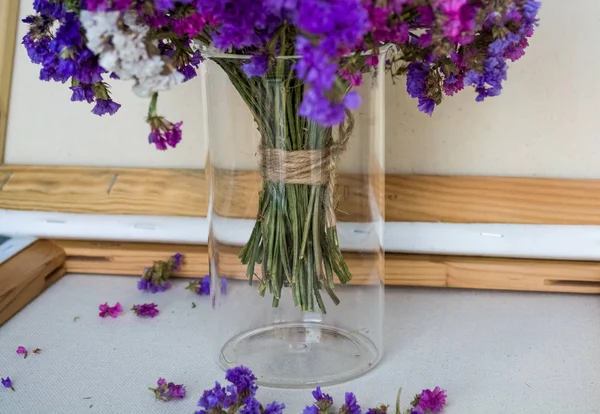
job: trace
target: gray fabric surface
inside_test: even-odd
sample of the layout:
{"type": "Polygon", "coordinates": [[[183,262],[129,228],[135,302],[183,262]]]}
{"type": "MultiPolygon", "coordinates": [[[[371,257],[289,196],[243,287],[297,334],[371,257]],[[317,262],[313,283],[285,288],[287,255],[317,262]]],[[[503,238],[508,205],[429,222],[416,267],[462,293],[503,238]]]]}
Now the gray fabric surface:
{"type": "MultiPolygon", "coordinates": [[[[397,288],[386,290],[386,354],[379,367],[353,382],[325,389],[340,402],[346,389],[355,391],[363,408],[383,402],[393,405],[398,387],[403,387],[404,407],[421,388],[440,385],[449,392],[446,414],[513,413],[600,413],[600,298],[596,296],[397,288]]],[[[211,339],[217,327],[207,297],[198,297],[183,289],[185,282],[177,282],[169,292],[153,295],[137,292],[135,278],[103,276],[68,275],[0,328],[0,376],[12,377],[16,392],[0,388],[0,413],[13,414],[124,413],[193,413],[201,391],[224,377],[214,361],[217,350],[211,339]],[[139,319],[129,312],[116,319],[102,319],[97,316],[98,303],[120,301],[127,310],[132,304],[155,301],[163,313],[153,320],[139,319]],[[159,376],[187,385],[188,397],[182,401],[164,403],[155,401],[147,386],[153,386],[159,376]],[[42,353],[23,359],[14,353],[18,345],[42,349],[42,353]]],[[[311,399],[310,390],[280,390],[261,388],[259,398],[266,402],[276,399],[287,404],[289,413],[299,413],[311,399]]]]}

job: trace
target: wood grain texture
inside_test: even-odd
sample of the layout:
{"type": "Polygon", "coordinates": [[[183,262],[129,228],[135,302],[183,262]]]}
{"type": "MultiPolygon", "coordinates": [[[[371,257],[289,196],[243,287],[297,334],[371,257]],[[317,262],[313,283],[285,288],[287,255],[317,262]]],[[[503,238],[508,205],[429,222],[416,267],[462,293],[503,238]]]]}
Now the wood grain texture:
{"type": "MultiPolygon", "coordinates": [[[[463,256],[419,255],[387,254],[385,262],[385,284],[389,286],[412,286],[552,292],[589,293],[600,294],[600,263],[596,262],[467,257],[463,256]]],[[[116,243],[55,240],[56,244],[64,249],[67,256],[66,265],[68,272],[90,274],[110,274],[140,276],[144,268],[156,260],[165,260],[177,251],[184,254],[183,268],[177,276],[197,278],[208,273],[208,254],[206,246],[176,245],[136,243],[116,243]]],[[[237,248],[220,247],[223,251],[218,265],[223,273],[232,278],[245,279],[245,267],[240,264],[236,256],[237,248]]],[[[347,253],[346,258],[354,277],[353,283],[376,283],[369,276],[370,262],[363,261],[358,254],[347,253]]]]}
{"type": "Polygon", "coordinates": [[[10,97],[12,82],[12,77],[17,28],[20,2],[16,0],[2,0],[0,3],[0,164],[3,162],[8,120],[10,97]]]}
{"type": "Polygon", "coordinates": [[[82,167],[2,165],[0,169],[0,208],[20,210],[51,211],[72,213],[183,216],[205,216],[207,206],[204,170],[149,169],[131,168],[106,168],[82,167]]]}
{"type": "Polygon", "coordinates": [[[66,273],[66,267],[62,266],[65,260],[64,250],[51,242],[41,240],[34,243],[5,262],[0,265],[0,326],[66,273]]]}
{"type": "MultiPolygon", "coordinates": [[[[496,177],[432,176],[386,175],[385,212],[387,222],[493,223],[600,225],[600,180],[496,177]]],[[[51,211],[75,213],[158,215],[172,216],[205,217],[207,210],[207,186],[204,170],[194,170],[35,166],[3,165],[0,169],[0,209],[51,211]]],[[[215,205],[216,210],[224,216],[242,218],[255,218],[260,180],[256,172],[238,172],[234,178],[219,174],[216,188],[220,195],[215,199],[231,201],[215,205]]],[[[341,176],[338,180],[338,220],[365,220],[366,200],[360,179],[355,176],[341,176]]]]}

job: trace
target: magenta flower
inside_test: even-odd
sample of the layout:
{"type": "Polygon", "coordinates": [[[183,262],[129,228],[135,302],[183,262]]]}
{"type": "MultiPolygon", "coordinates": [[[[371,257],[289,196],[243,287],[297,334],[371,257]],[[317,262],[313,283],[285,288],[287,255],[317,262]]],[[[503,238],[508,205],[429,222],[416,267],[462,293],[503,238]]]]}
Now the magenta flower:
{"type": "Polygon", "coordinates": [[[173,399],[183,399],[185,396],[185,386],[182,384],[175,384],[172,382],[167,383],[164,378],[159,378],[157,381],[157,387],[153,388],[149,387],[150,390],[153,391],[157,400],[165,401],[169,401],[173,399]]]}
{"type": "Polygon", "coordinates": [[[23,355],[24,360],[28,355],[28,352],[26,348],[22,346],[18,346],[16,353],[19,355],[23,355]]]}
{"type": "Polygon", "coordinates": [[[7,376],[6,378],[1,378],[0,380],[2,384],[5,388],[9,388],[13,391],[15,391],[11,380],[10,377],[7,376]]]}
{"type": "Polygon", "coordinates": [[[135,312],[137,316],[144,317],[148,316],[152,318],[153,318],[159,314],[159,310],[157,309],[157,305],[154,303],[148,303],[150,304],[134,305],[131,310],[135,312]]]}
{"type": "Polygon", "coordinates": [[[432,390],[426,389],[422,391],[419,400],[419,406],[425,410],[429,409],[434,412],[438,412],[442,410],[446,402],[447,395],[445,390],[442,390],[438,385],[432,390]]]}
{"type": "Polygon", "coordinates": [[[100,309],[99,315],[100,317],[104,318],[107,316],[111,316],[109,317],[116,318],[119,314],[123,312],[123,310],[122,306],[118,301],[114,306],[110,307],[107,303],[99,305],[99,311],[100,309]]]}

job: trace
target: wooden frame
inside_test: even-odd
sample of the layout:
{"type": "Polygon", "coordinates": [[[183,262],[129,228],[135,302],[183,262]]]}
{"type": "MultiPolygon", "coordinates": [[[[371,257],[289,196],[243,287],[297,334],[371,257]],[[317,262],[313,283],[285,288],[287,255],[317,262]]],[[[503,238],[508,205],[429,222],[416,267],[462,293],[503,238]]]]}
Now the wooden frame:
{"type": "MultiPolygon", "coordinates": [[[[386,217],[388,221],[417,222],[544,224],[600,225],[600,180],[584,180],[493,177],[387,175],[386,180],[386,217]]],[[[0,165],[0,204],[0,209],[49,211],[94,214],[124,214],[205,217],[207,208],[205,172],[197,170],[0,165]]],[[[593,262],[511,259],[390,254],[386,258],[387,283],[395,285],[600,293],[600,264],[593,262]]],[[[191,257],[179,276],[189,277],[201,275],[207,271],[206,247],[200,246],[172,246],[145,244],[101,243],[56,241],[66,251],[66,271],[90,273],[136,274],[151,261],[168,257],[169,252],[182,249],[191,257]]],[[[8,0],[0,3],[0,164],[4,155],[19,2],[8,0]]],[[[227,215],[234,217],[251,217],[255,209],[259,179],[254,172],[243,172],[238,190],[245,205],[228,208],[227,215]]],[[[352,176],[343,176],[338,179],[341,211],[349,211],[359,195],[352,193],[352,176]]],[[[232,261],[232,276],[239,272],[232,261]]]]}

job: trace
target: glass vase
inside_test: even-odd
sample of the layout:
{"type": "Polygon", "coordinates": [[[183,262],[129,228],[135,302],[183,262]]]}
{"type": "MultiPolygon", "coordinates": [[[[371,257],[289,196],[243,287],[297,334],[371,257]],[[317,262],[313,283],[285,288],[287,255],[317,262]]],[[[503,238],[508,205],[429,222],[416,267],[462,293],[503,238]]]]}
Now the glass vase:
{"type": "Polygon", "coordinates": [[[241,66],[249,62],[247,56],[213,55],[208,59],[205,80],[209,150],[207,172],[210,181],[209,244],[212,302],[218,319],[220,348],[219,363],[225,369],[241,365],[251,368],[262,385],[278,387],[310,387],[347,381],[372,369],[382,357],[382,334],[384,311],[384,256],[383,243],[384,221],[384,57],[380,56],[378,65],[362,65],[362,85],[353,87],[348,83],[346,91],[357,90],[363,104],[355,111],[345,111],[344,122],[335,128],[322,126],[299,115],[298,110],[307,88],[293,70],[296,58],[278,58],[274,68],[261,77],[247,77],[241,66]]]}

